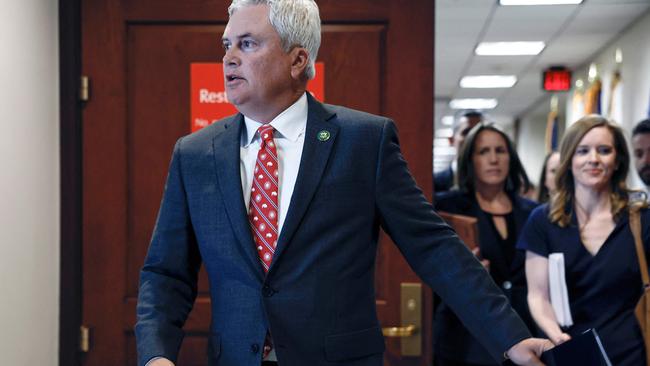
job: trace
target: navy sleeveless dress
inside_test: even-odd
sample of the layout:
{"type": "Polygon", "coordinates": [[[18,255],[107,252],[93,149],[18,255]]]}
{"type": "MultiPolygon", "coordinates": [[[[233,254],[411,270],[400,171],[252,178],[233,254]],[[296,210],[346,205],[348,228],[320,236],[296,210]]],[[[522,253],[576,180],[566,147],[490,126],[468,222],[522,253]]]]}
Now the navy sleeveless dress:
{"type": "MultiPolygon", "coordinates": [[[[563,253],[565,261],[565,272],[571,312],[574,324],[567,331],[573,338],[589,328],[595,328],[599,334],[604,347],[613,365],[620,366],[641,366],[645,364],[645,351],[640,328],[634,314],[634,308],[642,293],[642,281],[633,238],[627,213],[622,214],[613,230],[597,253],[593,256],[582,244],[575,214],[570,225],[564,228],[550,222],[548,218],[549,205],[538,206],[531,214],[520,236],[517,247],[545,257],[552,253],[563,253]]],[[[642,237],[646,253],[650,247],[650,209],[641,211],[642,237]]]]}

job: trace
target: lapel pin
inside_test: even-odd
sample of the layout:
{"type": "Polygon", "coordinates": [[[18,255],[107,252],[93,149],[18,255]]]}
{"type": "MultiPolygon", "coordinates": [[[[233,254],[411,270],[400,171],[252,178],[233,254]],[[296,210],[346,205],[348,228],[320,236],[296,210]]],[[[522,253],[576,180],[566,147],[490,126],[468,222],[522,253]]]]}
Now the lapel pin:
{"type": "Polygon", "coordinates": [[[321,130],[323,131],[318,132],[317,137],[319,141],[324,142],[328,140],[329,140],[330,136],[331,136],[329,131],[325,130],[321,130]]]}

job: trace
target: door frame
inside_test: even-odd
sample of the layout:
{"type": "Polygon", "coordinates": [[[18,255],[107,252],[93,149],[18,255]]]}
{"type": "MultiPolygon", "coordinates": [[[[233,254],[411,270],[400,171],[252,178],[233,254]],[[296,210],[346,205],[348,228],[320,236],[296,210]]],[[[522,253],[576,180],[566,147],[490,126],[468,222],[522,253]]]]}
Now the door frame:
{"type": "Polygon", "coordinates": [[[59,365],[81,365],[83,354],[79,350],[79,339],[82,316],[82,287],[83,283],[82,258],[82,228],[83,218],[82,203],[83,198],[82,181],[83,175],[82,167],[83,157],[82,153],[83,139],[82,115],[83,103],[79,98],[79,89],[81,74],[81,59],[82,55],[81,42],[81,0],[59,1],[59,31],[60,123],[60,270],[59,289],[60,293],[59,310],[59,365]]]}
{"type": "Polygon", "coordinates": [[[82,313],[82,198],[82,138],[81,113],[82,105],[78,96],[81,73],[81,0],[65,0],[59,2],[58,16],[59,26],[58,37],[59,41],[60,135],[60,232],[59,324],[58,365],[80,365],[81,356],[79,349],[79,331],[82,313]]]}

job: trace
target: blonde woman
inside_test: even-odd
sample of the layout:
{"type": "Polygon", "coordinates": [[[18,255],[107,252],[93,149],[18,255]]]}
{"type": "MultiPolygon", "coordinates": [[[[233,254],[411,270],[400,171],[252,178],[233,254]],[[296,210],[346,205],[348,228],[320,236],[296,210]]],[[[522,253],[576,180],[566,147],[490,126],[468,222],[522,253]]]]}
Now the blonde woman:
{"type": "MultiPolygon", "coordinates": [[[[645,366],[645,351],[639,326],[634,315],[634,307],[642,293],[641,277],[628,217],[629,190],[625,184],[630,162],[629,152],[621,129],[612,122],[598,115],[589,115],[579,120],[568,129],[561,144],[560,153],[561,159],[556,178],[557,191],[553,201],[534,210],[521,235],[518,247],[526,250],[526,270],[529,308],[536,323],[556,345],[562,343],[590,328],[595,328],[600,335],[604,347],[614,366],[645,366]],[[563,330],[558,324],[549,299],[548,256],[553,253],[563,253],[570,308],[574,325],[563,330]]],[[[650,245],[650,211],[642,209],[641,218],[643,224],[642,237],[647,252],[650,245]]]]}

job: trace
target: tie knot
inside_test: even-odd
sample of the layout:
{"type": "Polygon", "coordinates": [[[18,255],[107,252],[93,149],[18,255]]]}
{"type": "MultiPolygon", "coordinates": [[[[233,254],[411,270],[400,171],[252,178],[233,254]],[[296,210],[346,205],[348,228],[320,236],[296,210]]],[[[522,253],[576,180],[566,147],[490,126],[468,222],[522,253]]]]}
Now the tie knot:
{"type": "Polygon", "coordinates": [[[273,140],[273,136],[274,128],[269,124],[264,124],[258,128],[258,131],[263,142],[267,143],[268,142],[273,140]]]}

